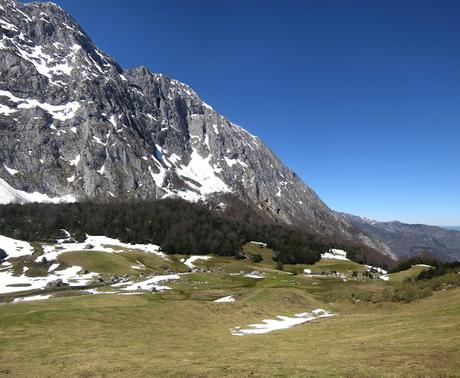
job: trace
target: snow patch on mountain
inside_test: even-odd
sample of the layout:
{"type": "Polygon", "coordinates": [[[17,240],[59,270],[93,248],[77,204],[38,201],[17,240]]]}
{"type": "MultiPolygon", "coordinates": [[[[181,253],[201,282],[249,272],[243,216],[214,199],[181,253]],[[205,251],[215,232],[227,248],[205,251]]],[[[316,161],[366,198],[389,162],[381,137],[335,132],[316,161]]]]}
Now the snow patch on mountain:
{"type": "Polygon", "coordinates": [[[9,185],[6,181],[0,178],[0,204],[17,203],[30,203],[34,202],[49,203],[67,203],[76,202],[76,198],[72,195],[66,195],[59,197],[51,197],[45,194],[37,192],[29,193],[24,191],[18,190],[9,185]]]}
{"type": "Polygon", "coordinates": [[[176,169],[176,173],[180,176],[190,179],[198,183],[197,185],[189,181],[187,182],[195,188],[198,193],[194,194],[190,193],[190,197],[197,200],[209,194],[217,192],[230,192],[232,191],[224,181],[216,175],[215,168],[210,164],[211,156],[210,154],[206,159],[200,155],[194,147],[190,157],[190,161],[188,165],[176,169]]]}
{"type": "Polygon", "coordinates": [[[32,109],[30,108],[38,107],[47,112],[56,120],[65,121],[73,118],[80,107],[80,103],[76,101],[71,101],[61,105],[54,105],[46,103],[42,103],[34,99],[25,99],[17,97],[10,92],[4,90],[0,90],[0,97],[7,97],[11,101],[18,104],[16,109],[32,109]]]}
{"type": "Polygon", "coordinates": [[[4,167],[8,172],[9,173],[14,176],[15,175],[19,172],[19,171],[12,168],[7,167],[4,163],[4,167]]]}

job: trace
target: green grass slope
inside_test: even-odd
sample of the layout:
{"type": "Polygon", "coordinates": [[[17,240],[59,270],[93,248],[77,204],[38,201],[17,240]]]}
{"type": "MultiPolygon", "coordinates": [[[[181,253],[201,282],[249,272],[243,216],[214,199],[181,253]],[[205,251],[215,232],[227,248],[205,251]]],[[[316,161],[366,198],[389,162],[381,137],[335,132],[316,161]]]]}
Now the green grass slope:
{"type": "Polygon", "coordinates": [[[383,282],[355,283],[351,286],[339,281],[321,280],[318,286],[311,285],[312,278],[296,277],[284,283],[280,280],[275,284],[238,277],[226,283],[217,276],[211,279],[204,273],[186,276],[188,280],[203,283],[185,291],[180,289],[181,282],[170,292],[132,296],[102,295],[57,298],[47,301],[2,305],[0,311],[0,373],[13,377],[34,376],[236,376],[320,376],[341,377],[458,376],[460,340],[460,288],[436,292],[431,296],[408,304],[388,302],[352,302],[330,295],[336,291],[357,289],[359,285],[371,291],[389,284],[383,282]],[[319,307],[333,311],[337,316],[262,335],[239,337],[230,335],[229,329],[237,325],[243,326],[281,315],[291,315],[319,307]],[[236,303],[213,303],[214,298],[234,294],[236,303]],[[292,287],[291,282],[301,283],[292,287]]]}

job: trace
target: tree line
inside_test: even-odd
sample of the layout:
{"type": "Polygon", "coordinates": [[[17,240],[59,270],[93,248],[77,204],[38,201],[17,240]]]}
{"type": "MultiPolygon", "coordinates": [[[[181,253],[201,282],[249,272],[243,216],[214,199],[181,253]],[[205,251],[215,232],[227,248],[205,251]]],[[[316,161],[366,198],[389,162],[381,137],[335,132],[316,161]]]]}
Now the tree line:
{"type": "Polygon", "coordinates": [[[339,245],[349,252],[351,258],[358,262],[385,265],[388,261],[375,251],[367,249],[363,246],[347,244],[290,226],[256,221],[250,217],[249,213],[242,219],[209,209],[204,203],[192,203],[179,199],[165,199],[153,201],[84,202],[65,204],[48,204],[36,203],[20,205],[12,204],[0,206],[0,234],[22,240],[48,242],[62,237],[62,229],[68,231],[76,241],[83,242],[88,234],[112,237],[127,243],[151,243],[159,245],[165,253],[204,254],[214,254],[224,256],[233,256],[243,258],[241,246],[250,240],[264,241],[274,252],[274,260],[286,264],[304,263],[311,264],[319,260],[321,253],[339,245]]]}

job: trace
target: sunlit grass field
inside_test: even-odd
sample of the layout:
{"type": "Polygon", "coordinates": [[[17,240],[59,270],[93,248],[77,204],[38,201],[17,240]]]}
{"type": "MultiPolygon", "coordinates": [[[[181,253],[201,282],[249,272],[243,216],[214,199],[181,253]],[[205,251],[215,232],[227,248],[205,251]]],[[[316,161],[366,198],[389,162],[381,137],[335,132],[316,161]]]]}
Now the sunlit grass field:
{"type": "MultiPolygon", "coordinates": [[[[311,277],[300,273],[307,267],[315,272],[335,270],[348,274],[352,271],[363,271],[364,267],[351,261],[323,260],[311,266],[284,266],[284,271],[277,270],[269,249],[246,244],[245,253],[261,253],[264,260],[258,263],[222,257],[194,261],[198,271],[183,275],[177,280],[166,283],[172,290],[154,293],[85,295],[79,290],[61,291],[49,300],[0,305],[0,375],[23,377],[87,377],[204,376],[355,377],[459,377],[460,362],[460,289],[449,286],[448,282],[458,277],[438,278],[441,289],[423,298],[406,303],[402,300],[394,301],[395,292],[415,290],[412,286],[407,290],[402,282],[416,273],[412,270],[397,275],[388,282],[377,279],[349,279],[345,282],[337,276],[311,277]],[[229,330],[236,326],[243,327],[282,315],[292,316],[297,313],[309,311],[319,308],[335,313],[334,317],[322,319],[261,335],[232,336],[229,330]],[[261,271],[265,278],[244,277],[244,272],[261,271]],[[236,299],[231,303],[214,303],[216,299],[231,295],[236,299]]],[[[65,265],[76,265],[105,275],[118,274],[147,274],[171,269],[187,273],[189,269],[182,261],[188,256],[175,256],[169,262],[154,255],[132,251],[115,254],[93,252],[68,252],[59,256],[59,262],[65,265]],[[139,262],[146,267],[140,271],[131,267],[139,262]]]]}

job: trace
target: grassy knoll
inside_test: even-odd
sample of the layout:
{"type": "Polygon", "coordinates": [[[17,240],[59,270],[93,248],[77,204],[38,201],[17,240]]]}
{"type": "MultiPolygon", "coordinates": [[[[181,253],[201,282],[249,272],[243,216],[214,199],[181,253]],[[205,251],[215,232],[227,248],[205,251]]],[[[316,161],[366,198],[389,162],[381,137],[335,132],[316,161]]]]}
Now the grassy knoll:
{"type": "Polygon", "coordinates": [[[410,268],[399,272],[390,274],[390,281],[392,282],[401,283],[406,280],[409,279],[414,278],[420,274],[421,272],[430,268],[422,266],[414,266],[410,268]]]}
{"type": "Polygon", "coordinates": [[[286,271],[301,274],[304,269],[310,269],[313,274],[320,274],[323,272],[327,273],[333,271],[344,273],[351,272],[349,271],[364,272],[366,268],[362,265],[351,261],[345,261],[334,259],[321,259],[321,260],[312,265],[302,264],[291,265],[285,264],[283,268],[286,271]]]}
{"type": "Polygon", "coordinates": [[[166,260],[154,254],[142,252],[132,251],[116,253],[111,253],[96,251],[73,251],[64,253],[58,256],[58,261],[70,266],[80,266],[86,270],[103,274],[133,274],[158,272],[162,272],[166,269],[173,269],[182,272],[187,271],[189,268],[177,261],[176,255],[172,259],[166,260]],[[139,268],[132,268],[136,266],[139,268]]]}
{"type": "Polygon", "coordinates": [[[217,269],[223,272],[232,273],[238,273],[242,271],[249,272],[256,270],[264,272],[275,272],[277,264],[272,258],[273,250],[269,248],[260,246],[260,245],[252,243],[247,243],[242,246],[242,252],[249,258],[241,260],[231,257],[213,256],[213,258],[208,260],[198,260],[193,263],[197,267],[205,267],[212,270],[216,270],[217,269]],[[262,257],[262,261],[256,263],[251,261],[250,256],[256,254],[260,254],[262,257]]]}
{"type": "Polygon", "coordinates": [[[240,276],[198,273],[189,275],[174,284],[175,291],[132,296],[102,295],[57,298],[47,301],[0,305],[0,374],[12,376],[124,376],[290,376],[417,377],[457,376],[460,369],[460,288],[435,292],[432,296],[409,303],[379,302],[353,302],[345,295],[357,290],[376,292],[392,286],[383,282],[343,282],[333,279],[318,279],[288,275],[269,276],[263,280],[248,279],[240,276]],[[339,316],[263,335],[241,337],[231,336],[228,329],[236,325],[243,326],[279,315],[291,315],[319,307],[336,312],[339,316]],[[233,303],[213,303],[214,298],[232,294],[238,299],[233,303]],[[334,298],[333,292],[344,293],[334,298]]]}

